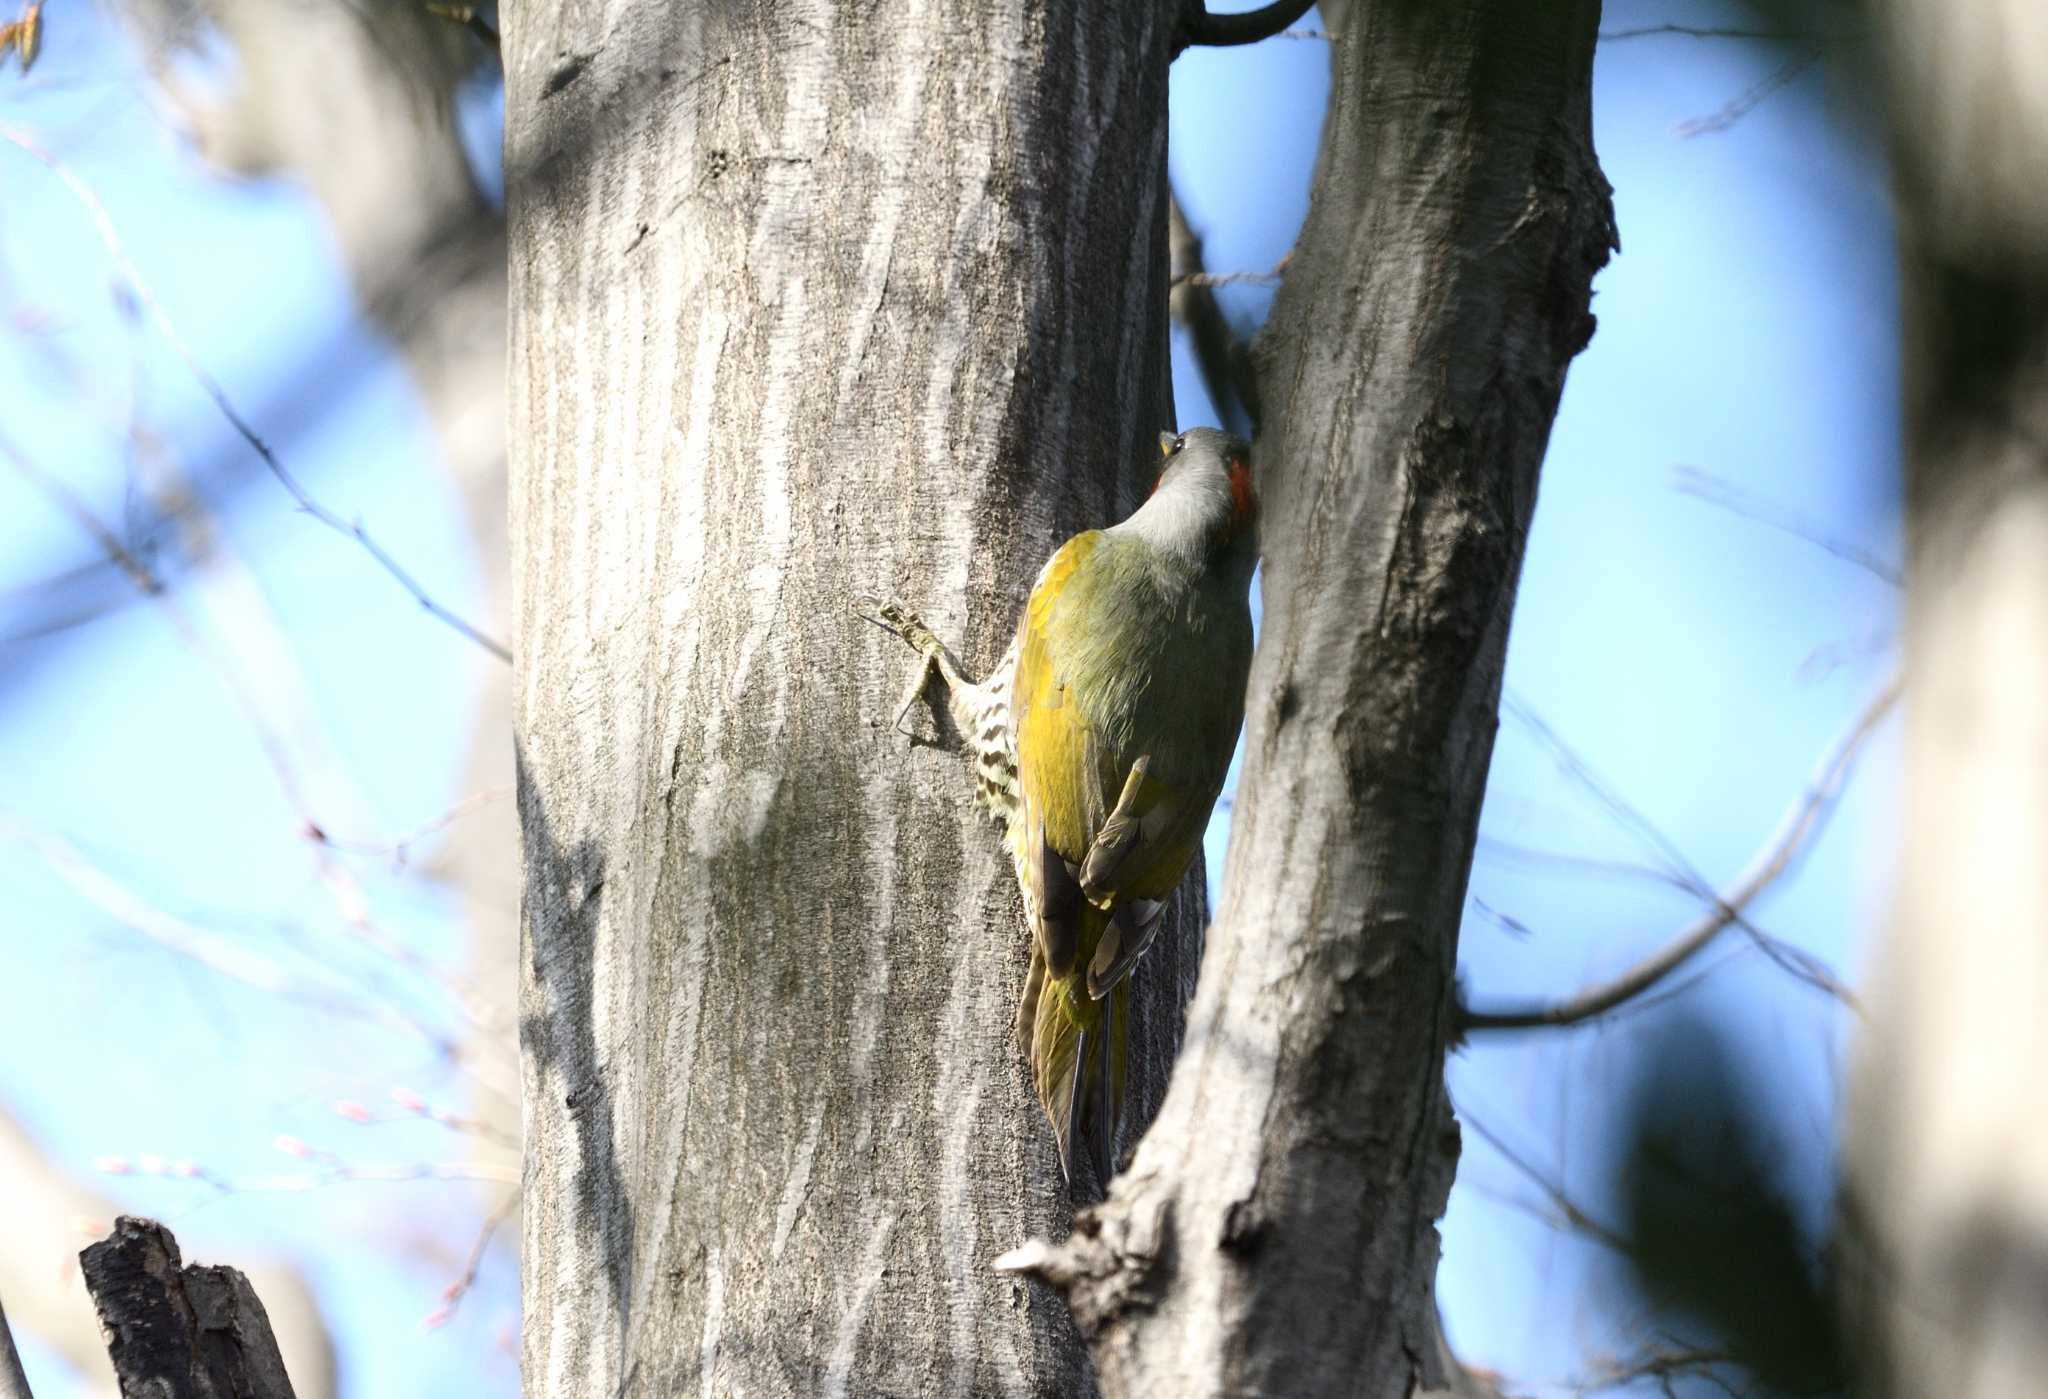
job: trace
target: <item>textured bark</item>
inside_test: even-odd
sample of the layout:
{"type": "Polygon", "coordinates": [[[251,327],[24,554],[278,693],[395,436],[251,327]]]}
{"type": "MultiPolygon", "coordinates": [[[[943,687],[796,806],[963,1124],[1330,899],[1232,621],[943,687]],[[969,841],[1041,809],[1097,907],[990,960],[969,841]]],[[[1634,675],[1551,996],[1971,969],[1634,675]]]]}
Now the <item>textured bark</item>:
{"type": "Polygon", "coordinates": [[[1568,363],[1590,338],[1589,281],[1614,244],[1610,199],[1590,144],[1590,76],[1598,3],[1416,2],[1344,6],[1326,143],[1308,219],[1256,354],[1265,419],[1257,453],[1265,536],[1264,610],[1222,906],[1208,945],[1184,1053],[1157,1121],[1105,1205],[1083,1217],[1073,1239],[1020,1260],[1066,1288],[1110,1395],[1402,1396],[1477,1379],[1443,1372],[1432,1299],[1440,1215],[1456,1165],[1458,1135],[1442,1088],[1458,925],[1491,747],[1509,619],[1542,456],[1568,363]]]}
{"type": "Polygon", "coordinates": [[[1846,1246],[1838,1251],[1852,1302],[1852,1352],[1868,1365],[1861,1391],[1875,1395],[1997,1396],[2039,1392],[2048,1364],[2048,1118],[2042,1114],[2041,1069],[2048,1055],[2048,705],[2048,192],[2040,168],[2048,142],[2048,15],[2035,0],[1993,0],[1963,7],[1938,0],[1895,0],[1877,7],[1890,85],[1903,259],[1908,544],[1904,832],[1896,904],[1873,968],[1872,1010],[1851,1089],[1845,1159],[1846,1246]]]}
{"type": "Polygon", "coordinates": [[[32,1399],[31,1391],[17,1352],[4,1310],[0,1307],[0,1399],[32,1399]]]}
{"type": "Polygon", "coordinates": [[[80,1257],[83,1273],[106,1333],[108,1349],[124,1399],[295,1399],[263,1306],[246,1276],[229,1266],[184,1266],[171,1232],[156,1222],[123,1216],[108,1238],[86,1248],[80,1257]]]}
{"type": "MultiPolygon", "coordinates": [[[[508,178],[512,271],[512,524],[520,800],[526,873],[521,996],[525,1104],[525,1381],[529,1394],[1067,1395],[1087,1388],[1086,1361],[1058,1299],[988,1269],[993,1255],[1067,1220],[1065,1187],[1010,1030],[1027,948],[1014,885],[957,755],[907,744],[887,724],[911,664],[898,642],[850,615],[857,592],[910,599],[975,668],[992,662],[1038,567],[1062,537],[1127,513],[1162,418],[1166,367],[1165,92],[1173,4],[1045,6],[1013,0],[929,4],[637,5],[608,1],[507,8],[508,178]]],[[[1144,966],[1141,1059],[1155,1099],[1191,961],[1170,932],[1144,966]]],[[[1200,927],[1192,888],[1174,917],[1200,927]]]]}

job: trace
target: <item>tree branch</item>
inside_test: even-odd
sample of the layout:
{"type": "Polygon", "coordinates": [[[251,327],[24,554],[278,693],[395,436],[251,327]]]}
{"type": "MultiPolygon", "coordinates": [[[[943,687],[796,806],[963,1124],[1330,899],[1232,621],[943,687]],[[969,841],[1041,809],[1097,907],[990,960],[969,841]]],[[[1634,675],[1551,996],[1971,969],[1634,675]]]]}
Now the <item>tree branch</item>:
{"type": "Polygon", "coordinates": [[[1589,139],[1596,3],[1392,0],[1343,7],[1311,210],[1254,356],[1266,412],[1258,441],[1266,613],[1246,704],[1245,748],[1220,911],[1209,932],[1186,1042],[1162,1111],[1103,1204],[1079,1216],[1068,1241],[1028,1244],[1004,1262],[1060,1286],[1093,1353],[1103,1394],[1379,1396],[1451,1393],[1431,1294],[1458,1143],[1443,1085],[1458,927],[1494,732],[1509,617],[1540,466],[1567,365],[1592,334],[1589,282],[1613,243],[1612,208],[1589,139]]]}
{"type": "Polygon", "coordinates": [[[1222,426],[1244,437],[1256,432],[1260,418],[1257,393],[1246,345],[1232,332],[1213,289],[1217,283],[1205,273],[1202,242],[1189,223],[1175,193],[1169,191],[1169,310],[1173,319],[1188,329],[1199,371],[1222,426]]]}
{"type": "Polygon", "coordinates": [[[1552,1005],[1460,1011],[1457,1027],[1464,1032],[1576,1025],[1597,1018],[1652,987],[1702,949],[1724,929],[1741,921],[1745,907],[1792,867],[1799,855],[1821,831],[1861,748],[1900,697],[1901,681],[1894,677],[1859,712],[1844,735],[1816,769],[1813,778],[1749,866],[1708,910],[1652,955],[1619,976],[1552,1005]]]}
{"type": "Polygon", "coordinates": [[[122,1216],[108,1237],[80,1253],[82,1271],[107,1337],[108,1348],[123,1395],[129,1399],[147,1395],[201,1395],[216,1399],[295,1399],[267,1314],[245,1275],[230,1266],[184,1266],[174,1236],[157,1222],[122,1216]]]}
{"type": "Polygon", "coordinates": [[[1314,0],[1280,0],[1254,11],[1228,14],[1210,14],[1199,0],[1194,0],[1182,28],[1181,47],[1201,46],[1222,47],[1251,44],[1279,34],[1302,17],[1312,6],[1314,0]]]}
{"type": "Polygon", "coordinates": [[[107,209],[91,186],[59,159],[16,128],[0,125],[0,137],[49,169],[89,213],[99,237],[128,287],[151,315],[163,339],[229,425],[287,491],[301,510],[328,528],[353,540],[429,614],[508,665],[511,659],[510,650],[434,598],[369,532],[361,520],[346,520],[310,494],[230,400],[223,386],[200,362],[129,255],[107,209]]]}

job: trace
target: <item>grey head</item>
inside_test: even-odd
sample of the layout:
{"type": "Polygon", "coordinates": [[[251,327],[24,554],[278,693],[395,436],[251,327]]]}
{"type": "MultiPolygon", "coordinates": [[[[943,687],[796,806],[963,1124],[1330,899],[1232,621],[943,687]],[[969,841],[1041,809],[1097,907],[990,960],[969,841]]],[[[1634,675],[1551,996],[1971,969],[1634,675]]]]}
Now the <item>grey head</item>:
{"type": "Polygon", "coordinates": [[[1164,460],[1151,496],[1114,532],[1136,536],[1196,567],[1241,573],[1247,582],[1257,558],[1257,502],[1251,471],[1250,444],[1215,428],[1200,427],[1178,434],[1162,433],[1159,440],[1164,460]]]}

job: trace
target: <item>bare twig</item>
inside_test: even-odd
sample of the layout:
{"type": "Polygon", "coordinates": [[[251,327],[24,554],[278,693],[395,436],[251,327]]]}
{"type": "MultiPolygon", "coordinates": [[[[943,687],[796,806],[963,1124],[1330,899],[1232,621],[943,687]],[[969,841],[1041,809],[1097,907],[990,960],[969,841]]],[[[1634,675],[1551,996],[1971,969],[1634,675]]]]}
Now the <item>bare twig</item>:
{"type": "Polygon", "coordinates": [[[1282,33],[1304,16],[1312,6],[1314,0],[1278,0],[1259,9],[1242,13],[1210,14],[1201,0],[1192,0],[1180,35],[1182,45],[1222,47],[1250,44],[1282,33]]]}
{"type": "Polygon", "coordinates": [[[319,827],[308,828],[307,836],[318,843],[341,852],[363,856],[390,856],[401,868],[407,863],[411,846],[451,825],[459,819],[483,806],[509,798],[514,790],[510,787],[499,787],[472,794],[456,803],[436,817],[397,837],[380,841],[364,841],[343,839],[319,827]]]}
{"type": "Polygon", "coordinates": [[[516,1189],[508,1192],[500,1203],[485,1219],[469,1250],[462,1273],[443,1291],[441,1306],[424,1318],[424,1325],[432,1329],[443,1325],[454,1316],[463,1299],[474,1285],[484,1256],[495,1233],[511,1215],[518,1205],[519,1195],[516,1189]]]}
{"type": "MultiPolygon", "coordinates": [[[[1811,781],[1748,867],[1708,909],[1654,954],[1617,977],[1587,988],[1560,1003],[1483,1010],[1461,1009],[1460,1028],[1466,1031],[1504,1030],[1580,1024],[1595,1019],[1652,987],[1710,943],[1724,929],[1742,922],[1745,907],[1789,870],[1823,828],[1859,752],[1900,697],[1901,682],[1894,677],[1860,710],[1844,735],[1814,771],[1811,781]]],[[[1786,968],[1834,993],[1842,991],[1841,982],[1802,954],[1786,968]]],[[[1787,950],[1773,940],[1768,944],[1758,935],[1767,953],[1787,950]]]]}
{"type": "Polygon", "coordinates": [[[220,935],[155,906],[93,864],[79,849],[60,837],[33,828],[0,812],[0,843],[18,844],[34,853],[79,896],[126,929],[231,981],[338,1016],[400,1027],[420,1037],[445,1058],[458,1057],[459,1047],[442,1031],[405,1009],[395,997],[376,1000],[355,996],[333,986],[308,981],[272,959],[237,946],[220,935]]]}
{"type": "Polygon", "coordinates": [[[1589,1396],[1606,1392],[1645,1380],[1657,1380],[1670,1393],[1669,1382],[1677,1378],[1691,1376],[1712,1378],[1727,1392],[1734,1392],[1710,1373],[1716,1369],[1742,1365],[1742,1361],[1731,1352],[1700,1349],[1652,1352],[1629,1362],[1615,1363],[1607,1373],[1596,1379],[1578,1383],[1575,1393],[1579,1396],[1589,1396]]]}
{"type": "Polygon", "coordinates": [[[1829,533],[1825,527],[1776,502],[1765,499],[1731,482],[1695,467],[1679,466],[1674,470],[1674,486],[1679,491],[1763,525],[1788,533],[1868,572],[1893,586],[1903,586],[1903,576],[1899,567],[1864,548],[1829,533]]]}
{"type": "Polygon", "coordinates": [[[1275,286],[1281,281],[1281,273],[1277,271],[1267,272],[1240,271],[1229,273],[1192,273],[1175,276],[1171,282],[1172,286],[1206,287],[1211,288],[1234,285],[1275,286]]]}
{"type": "Polygon", "coordinates": [[[1633,1250],[1626,1237],[1578,1205],[1560,1183],[1554,1181],[1462,1105],[1455,1105],[1459,1120],[1542,1192],[1568,1225],[1617,1253],[1627,1255],[1633,1250]]]}
{"type": "Polygon", "coordinates": [[[1169,302],[1171,316],[1189,330],[1199,371],[1222,426],[1243,436],[1256,432],[1261,416],[1247,349],[1232,331],[1212,290],[1217,285],[1204,270],[1202,242],[1190,225],[1176,195],[1169,193],[1169,252],[1172,286],[1169,302]]]}
{"type": "Polygon", "coordinates": [[[108,211],[91,186],[54,155],[14,127],[0,123],[0,137],[48,168],[88,211],[100,239],[138,300],[147,308],[164,339],[219,412],[293,498],[301,510],[326,527],[351,538],[416,600],[422,609],[505,663],[511,660],[509,649],[439,602],[370,534],[361,520],[347,521],[313,497],[282,463],[272,449],[235,407],[218,381],[201,364],[126,251],[108,211]]]}
{"type": "Polygon", "coordinates": [[[1809,32],[1775,31],[1729,27],[1695,26],[1672,23],[1662,23],[1599,31],[1600,41],[1620,41],[1662,36],[1679,36],[1697,39],[1726,39],[1791,42],[1816,41],[1824,37],[1809,32]]]}
{"type": "MultiPolygon", "coordinates": [[[[310,808],[289,744],[255,698],[241,666],[205,634],[168,591],[159,576],[118,538],[66,484],[40,470],[4,438],[0,438],[0,455],[89,534],[141,592],[155,599],[183,645],[216,673],[250,725],[288,803],[296,810],[305,830],[316,835],[325,829],[310,808]]],[[[351,936],[448,993],[471,1025],[484,1026],[490,1017],[480,995],[461,978],[449,973],[384,931],[371,915],[368,900],[359,883],[324,843],[316,840],[316,872],[351,936]]],[[[128,925],[165,941],[162,920],[145,918],[146,910],[131,910],[124,918],[128,925]]],[[[446,1055],[454,1050],[453,1043],[421,1022],[403,1018],[446,1055]]],[[[45,858],[59,861],[45,846],[45,858]]],[[[74,853],[69,865],[83,865],[74,853]]],[[[186,955],[194,954],[187,939],[186,955]]]]}
{"type": "Polygon", "coordinates": [[[1769,97],[1790,84],[1821,59],[1823,51],[1815,45],[1788,59],[1775,70],[1711,114],[1681,122],[1675,130],[1680,137],[1687,138],[1723,132],[1731,128],[1769,97]]]}

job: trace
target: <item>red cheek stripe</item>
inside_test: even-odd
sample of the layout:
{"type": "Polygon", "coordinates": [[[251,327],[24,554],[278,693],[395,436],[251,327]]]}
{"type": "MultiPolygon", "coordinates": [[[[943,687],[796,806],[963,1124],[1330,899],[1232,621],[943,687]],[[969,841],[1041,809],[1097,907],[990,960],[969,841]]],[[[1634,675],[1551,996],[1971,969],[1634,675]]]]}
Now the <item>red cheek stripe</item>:
{"type": "Polygon", "coordinates": [[[1241,459],[1231,459],[1229,470],[1229,483],[1232,494],[1234,519],[1241,521],[1249,517],[1255,507],[1249,465],[1241,459]]]}

